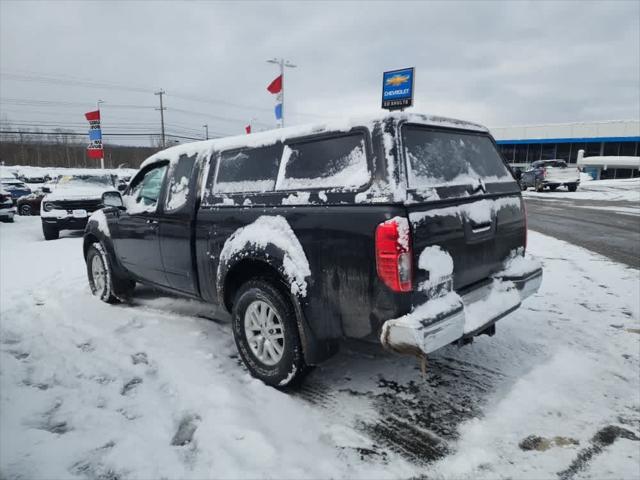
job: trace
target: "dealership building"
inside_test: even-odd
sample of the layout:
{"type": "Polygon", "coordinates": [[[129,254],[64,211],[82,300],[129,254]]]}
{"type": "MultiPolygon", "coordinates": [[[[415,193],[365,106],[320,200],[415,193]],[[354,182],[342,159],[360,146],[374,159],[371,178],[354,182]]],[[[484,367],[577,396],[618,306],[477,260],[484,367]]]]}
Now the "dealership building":
{"type": "Polygon", "coordinates": [[[640,176],[640,120],[612,121],[520,126],[514,127],[495,127],[490,129],[503,155],[510,164],[524,167],[537,160],[554,159],[562,159],[571,164],[575,164],[598,179],[629,178],[640,176]],[[583,158],[579,158],[579,150],[584,150],[583,158]]]}

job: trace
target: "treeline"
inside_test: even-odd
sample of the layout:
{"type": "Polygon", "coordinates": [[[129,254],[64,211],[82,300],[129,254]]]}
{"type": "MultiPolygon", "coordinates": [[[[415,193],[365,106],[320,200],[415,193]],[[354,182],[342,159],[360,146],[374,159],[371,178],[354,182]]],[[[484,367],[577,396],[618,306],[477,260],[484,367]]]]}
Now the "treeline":
{"type": "MultiPolygon", "coordinates": [[[[13,133],[9,134],[5,133],[0,134],[0,163],[8,166],[17,165],[48,167],[60,167],[91,168],[100,166],[100,161],[95,159],[89,159],[86,152],[87,140],[70,135],[68,131],[59,129],[52,133],[31,132],[13,133]]],[[[120,166],[124,168],[138,168],[142,161],[160,149],[156,147],[147,147],[116,145],[107,144],[105,146],[105,168],[116,168],[120,166]]]]}

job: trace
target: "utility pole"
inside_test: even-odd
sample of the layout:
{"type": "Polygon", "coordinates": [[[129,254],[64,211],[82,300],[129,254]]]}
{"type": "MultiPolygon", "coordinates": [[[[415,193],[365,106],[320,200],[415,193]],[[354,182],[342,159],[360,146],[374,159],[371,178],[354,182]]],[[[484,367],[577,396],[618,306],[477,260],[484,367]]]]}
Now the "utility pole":
{"type": "Polygon", "coordinates": [[[270,60],[267,60],[267,63],[271,63],[278,64],[280,68],[280,73],[282,80],[282,85],[280,95],[280,97],[282,108],[281,122],[280,127],[284,127],[284,117],[285,119],[284,112],[284,67],[292,68],[296,68],[298,66],[291,63],[283,58],[274,58],[270,60]]]}
{"type": "Polygon", "coordinates": [[[205,140],[208,140],[208,124],[204,124],[203,126],[205,130],[205,140]]]}
{"type": "Polygon", "coordinates": [[[159,96],[160,104],[160,108],[155,110],[160,110],[161,120],[161,136],[162,148],[164,149],[166,145],[165,140],[165,134],[164,115],[164,111],[167,108],[163,106],[163,95],[167,93],[164,90],[160,89],[159,91],[154,93],[154,94],[159,96]]]}

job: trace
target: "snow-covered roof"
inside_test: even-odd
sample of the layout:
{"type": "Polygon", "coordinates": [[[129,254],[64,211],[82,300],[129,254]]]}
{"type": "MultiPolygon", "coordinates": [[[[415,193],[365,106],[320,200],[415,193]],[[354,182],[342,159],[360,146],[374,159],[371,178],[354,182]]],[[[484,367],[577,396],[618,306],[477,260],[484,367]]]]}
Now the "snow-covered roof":
{"type": "Polygon", "coordinates": [[[577,163],[578,166],[608,167],[631,168],[636,169],[640,169],[640,156],[592,156],[590,157],[578,158],[577,163]]]}
{"type": "Polygon", "coordinates": [[[178,145],[156,153],[144,161],[141,168],[157,160],[165,160],[176,161],[182,155],[191,156],[203,152],[210,153],[216,150],[225,150],[246,147],[256,147],[268,145],[294,137],[298,137],[327,131],[336,132],[346,132],[356,127],[367,126],[388,119],[434,126],[454,128],[484,132],[488,132],[487,128],[481,125],[461,120],[444,117],[404,112],[382,114],[347,118],[334,121],[283,128],[249,134],[214,139],[178,145]]]}

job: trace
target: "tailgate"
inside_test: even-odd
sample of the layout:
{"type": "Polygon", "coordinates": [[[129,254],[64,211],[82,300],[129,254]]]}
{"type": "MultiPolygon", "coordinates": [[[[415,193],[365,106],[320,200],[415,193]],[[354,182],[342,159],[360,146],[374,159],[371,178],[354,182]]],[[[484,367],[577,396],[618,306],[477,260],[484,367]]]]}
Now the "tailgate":
{"type": "Polygon", "coordinates": [[[453,275],[453,288],[459,290],[484,279],[503,268],[503,262],[513,250],[524,246],[526,232],[523,203],[519,194],[476,198],[462,198],[446,205],[430,203],[415,204],[407,206],[412,233],[416,286],[428,279],[428,272],[418,268],[419,256],[425,248],[436,245],[440,247],[452,257],[454,266],[453,275]]]}
{"type": "Polygon", "coordinates": [[[524,210],[519,187],[496,148],[495,144],[489,135],[476,132],[428,128],[406,123],[402,129],[402,136],[409,189],[406,207],[412,229],[415,281],[418,286],[427,279],[428,271],[418,269],[419,257],[425,248],[437,245],[450,255],[453,261],[453,286],[458,290],[485,279],[502,268],[502,263],[514,249],[524,246],[526,233],[524,210]]]}
{"type": "Polygon", "coordinates": [[[579,174],[576,168],[568,167],[546,167],[545,181],[550,182],[564,183],[567,182],[577,182],[579,179],[579,174]]]}

